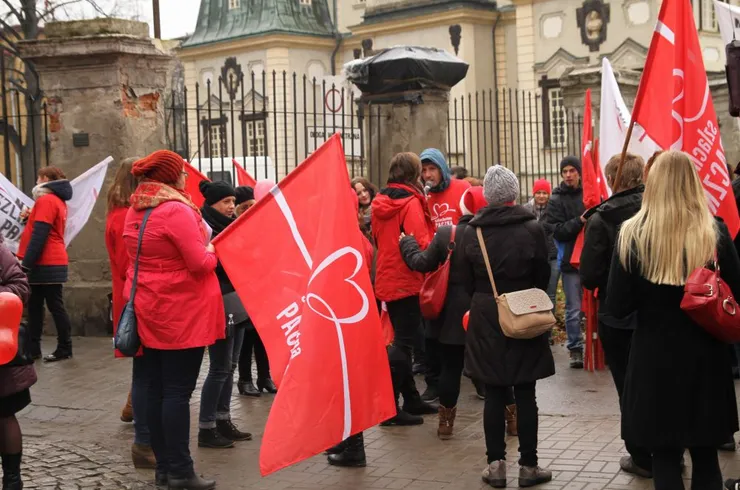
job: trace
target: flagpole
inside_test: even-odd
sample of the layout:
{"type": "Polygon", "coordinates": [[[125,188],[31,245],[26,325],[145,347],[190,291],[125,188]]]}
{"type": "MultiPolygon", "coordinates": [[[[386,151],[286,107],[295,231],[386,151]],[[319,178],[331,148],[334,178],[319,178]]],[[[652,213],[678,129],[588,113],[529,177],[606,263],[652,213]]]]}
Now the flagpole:
{"type": "Polygon", "coordinates": [[[632,115],[630,123],[625,139],[614,182],[614,187],[612,190],[613,194],[615,194],[621,190],[618,187],[621,177],[624,163],[635,123],[634,115],[632,115]]]}

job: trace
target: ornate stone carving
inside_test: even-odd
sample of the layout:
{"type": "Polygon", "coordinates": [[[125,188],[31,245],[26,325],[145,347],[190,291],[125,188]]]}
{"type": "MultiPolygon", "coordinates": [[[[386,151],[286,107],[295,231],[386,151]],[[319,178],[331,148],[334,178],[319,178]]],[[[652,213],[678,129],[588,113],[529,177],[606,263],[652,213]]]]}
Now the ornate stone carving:
{"type": "Polygon", "coordinates": [[[607,25],[610,19],[610,6],[601,0],[585,0],[581,7],[577,9],[577,24],[580,29],[582,42],[589,47],[590,51],[594,52],[598,51],[601,44],[606,40],[607,34],[607,25]]]}
{"type": "Polygon", "coordinates": [[[454,49],[456,56],[459,52],[459,48],[461,40],[461,33],[462,29],[460,25],[452,25],[449,29],[450,36],[452,45],[454,49]]]}
{"type": "Polygon", "coordinates": [[[225,63],[221,70],[221,76],[223,85],[224,85],[231,100],[235,99],[241,79],[243,75],[241,65],[238,64],[235,57],[230,57],[225,60],[225,63]]]}

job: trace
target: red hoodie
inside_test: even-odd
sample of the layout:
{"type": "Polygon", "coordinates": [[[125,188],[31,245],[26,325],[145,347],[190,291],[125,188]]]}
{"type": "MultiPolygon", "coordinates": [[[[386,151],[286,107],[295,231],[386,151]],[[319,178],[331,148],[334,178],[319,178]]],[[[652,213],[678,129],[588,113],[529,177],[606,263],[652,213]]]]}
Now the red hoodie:
{"type": "Polygon", "coordinates": [[[460,208],[460,203],[463,193],[472,186],[466,181],[462,180],[452,179],[449,186],[443,191],[439,192],[430,192],[428,196],[428,204],[432,219],[436,230],[443,226],[453,226],[457,224],[462,215],[462,211],[460,208]]]}
{"type": "Polygon", "coordinates": [[[402,232],[415,237],[421,249],[426,249],[434,235],[433,224],[426,208],[426,202],[419,191],[409,186],[391,183],[387,188],[382,190],[372,203],[371,223],[373,236],[377,247],[375,289],[377,298],[387,302],[401,299],[419,294],[424,280],[423,274],[415,272],[409,269],[402,258],[399,245],[399,237],[402,232]]]}

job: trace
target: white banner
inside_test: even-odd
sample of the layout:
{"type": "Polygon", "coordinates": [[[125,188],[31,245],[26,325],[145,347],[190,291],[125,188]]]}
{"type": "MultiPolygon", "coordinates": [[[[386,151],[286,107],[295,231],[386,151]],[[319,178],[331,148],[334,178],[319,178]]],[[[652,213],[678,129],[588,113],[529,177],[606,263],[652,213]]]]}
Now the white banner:
{"type": "MultiPolygon", "coordinates": [[[[65,244],[68,246],[81,230],[88,220],[99,195],[106,175],[108,164],[113,161],[113,157],[108,157],[70,182],[73,190],[73,198],[66,203],[68,207],[68,214],[65,232],[65,244]]],[[[34,203],[32,199],[14,186],[4,175],[0,174],[0,233],[3,237],[5,244],[12,252],[16,253],[19,245],[20,237],[25,225],[20,221],[20,213],[24,207],[32,207],[34,203]]]]}
{"type": "MultiPolygon", "coordinates": [[[[613,155],[621,154],[631,118],[631,114],[623,99],[611,65],[607,58],[603,58],[602,65],[601,102],[600,113],[599,152],[599,162],[605,175],[605,166],[613,155]]],[[[642,156],[647,161],[660,147],[651,139],[647,135],[639,125],[635,125],[628,148],[629,152],[642,156]]]]}
{"type": "Polygon", "coordinates": [[[728,44],[734,39],[740,40],[740,7],[714,0],[715,9],[717,21],[723,42],[724,46],[728,44]]]}

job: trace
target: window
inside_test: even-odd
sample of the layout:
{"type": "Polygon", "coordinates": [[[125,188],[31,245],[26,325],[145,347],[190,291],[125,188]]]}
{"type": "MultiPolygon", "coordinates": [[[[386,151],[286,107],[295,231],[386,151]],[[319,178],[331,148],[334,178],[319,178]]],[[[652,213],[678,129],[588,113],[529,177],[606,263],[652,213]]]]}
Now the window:
{"type": "Polygon", "coordinates": [[[556,148],[566,147],[567,141],[567,125],[566,112],[564,106],[563,96],[560,87],[555,88],[551,88],[547,90],[548,96],[548,109],[550,125],[550,146],[556,148]]]}
{"type": "Polygon", "coordinates": [[[225,123],[217,123],[208,125],[208,156],[214,158],[223,158],[227,153],[227,149],[226,130],[225,123]]]}
{"type": "Polygon", "coordinates": [[[312,0],[299,0],[299,4],[303,6],[311,6],[312,4],[312,0]]]}
{"type": "MultiPolygon", "coordinates": [[[[699,25],[699,29],[703,31],[716,32],[718,31],[718,25],[713,0],[699,0],[700,4],[698,9],[699,17],[697,23],[699,25]]],[[[719,0],[725,3],[727,3],[727,0],[719,0]]]]}
{"type": "Polygon", "coordinates": [[[248,143],[248,156],[265,156],[265,120],[260,121],[246,122],[248,143]],[[255,124],[256,126],[256,136],[255,133],[255,124]]]}
{"type": "Polygon", "coordinates": [[[229,0],[229,10],[238,9],[240,6],[240,0],[229,0]]]}

